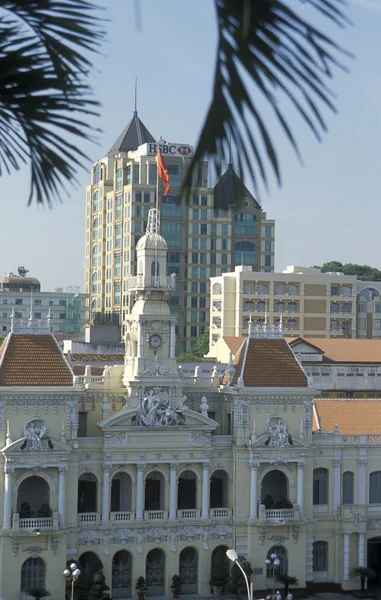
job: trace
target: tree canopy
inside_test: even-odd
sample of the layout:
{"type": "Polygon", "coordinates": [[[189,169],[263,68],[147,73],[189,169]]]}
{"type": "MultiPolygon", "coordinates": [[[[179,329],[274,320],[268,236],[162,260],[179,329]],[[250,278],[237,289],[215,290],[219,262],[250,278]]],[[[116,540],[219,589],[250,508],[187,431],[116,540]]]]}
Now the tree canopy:
{"type": "Polygon", "coordinates": [[[374,267],[366,265],[361,265],[357,264],[349,263],[344,264],[338,261],[329,261],[331,262],[324,263],[320,269],[322,273],[333,272],[341,272],[346,275],[352,275],[356,276],[358,280],[365,281],[381,281],[381,271],[374,267]]]}
{"type": "Polygon", "coordinates": [[[191,349],[191,354],[195,357],[202,357],[209,352],[209,331],[205,331],[202,335],[198,337],[197,342],[191,349]]]}

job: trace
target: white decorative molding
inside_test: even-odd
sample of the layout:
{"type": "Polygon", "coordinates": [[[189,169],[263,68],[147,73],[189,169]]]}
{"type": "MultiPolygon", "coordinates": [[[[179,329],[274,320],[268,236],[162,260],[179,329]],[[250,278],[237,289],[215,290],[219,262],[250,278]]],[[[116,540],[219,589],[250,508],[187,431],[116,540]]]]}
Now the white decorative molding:
{"type": "Polygon", "coordinates": [[[368,530],[373,529],[381,529],[381,519],[371,519],[367,521],[367,528],[368,530]]]}
{"type": "Polygon", "coordinates": [[[68,428],[70,432],[75,431],[78,429],[78,414],[77,409],[78,405],[78,401],[74,399],[69,399],[66,404],[67,408],[67,428],[68,428]]]}
{"type": "Polygon", "coordinates": [[[112,537],[112,543],[115,544],[128,544],[133,543],[135,538],[134,536],[135,532],[130,529],[126,529],[122,528],[124,529],[119,529],[113,532],[112,537]]]}
{"type": "Polygon", "coordinates": [[[157,426],[161,427],[172,426],[177,426],[185,424],[185,417],[181,408],[171,408],[168,401],[161,401],[158,395],[153,392],[155,391],[151,388],[140,401],[136,417],[133,420],[134,424],[141,426],[157,426]]]}
{"type": "Polygon", "coordinates": [[[93,530],[85,530],[80,532],[78,539],[78,543],[79,545],[88,546],[93,546],[98,545],[100,544],[102,540],[102,536],[101,532],[93,530]]]}
{"type": "Polygon", "coordinates": [[[152,362],[142,370],[138,371],[138,375],[161,376],[176,376],[177,378],[178,374],[171,370],[168,366],[164,364],[156,358],[152,362]]]}
{"type": "Polygon", "coordinates": [[[290,437],[288,431],[286,422],[282,418],[278,416],[270,416],[267,422],[268,425],[269,441],[265,443],[270,447],[282,448],[290,445],[290,437]]]}
{"type": "Polygon", "coordinates": [[[260,528],[259,539],[261,545],[263,545],[266,538],[266,529],[264,528],[260,528]]]}
{"type": "Polygon", "coordinates": [[[182,541],[184,541],[201,540],[202,530],[200,527],[193,526],[189,526],[187,527],[183,527],[179,529],[179,534],[181,542],[182,541]]]}
{"type": "Polygon", "coordinates": [[[228,525],[217,525],[212,528],[212,538],[215,539],[231,539],[232,537],[232,526],[228,525]]]}
{"type": "Polygon", "coordinates": [[[42,452],[48,450],[49,446],[52,450],[53,445],[48,436],[47,435],[48,428],[42,419],[34,419],[25,424],[23,433],[24,441],[20,448],[21,450],[28,449],[29,451],[42,452]]]}
{"type": "Polygon", "coordinates": [[[210,445],[211,441],[211,434],[209,433],[192,431],[191,436],[191,444],[194,445],[198,444],[199,445],[210,445]]]}
{"type": "Polygon", "coordinates": [[[20,541],[20,537],[17,535],[12,537],[12,551],[14,556],[16,556],[18,552],[19,548],[20,541]]]}
{"type": "Polygon", "coordinates": [[[168,533],[166,529],[162,528],[151,528],[146,531],[146,541],[149,542],[153,542],[157,543],[167,541],[168,539],[168,533]]]}

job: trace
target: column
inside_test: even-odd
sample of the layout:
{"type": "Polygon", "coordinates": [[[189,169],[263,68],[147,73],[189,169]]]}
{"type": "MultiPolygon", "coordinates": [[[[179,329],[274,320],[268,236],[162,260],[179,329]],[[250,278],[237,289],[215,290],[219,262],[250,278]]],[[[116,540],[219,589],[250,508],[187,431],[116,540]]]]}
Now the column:
{"type": "Polygon", "coordinates": [[[202,488],[202,513],[201,517],[204,519],[209,519],[209,504],[210,488],[209,473],[209,469],[210,463],[206,462],[203,465],[202,488]]]}
{"type": "Polygon", "coordinates": [[[142,358],[143,354],[143,325],[140,321],[138,324],[138,337],[137,354],[137,358],[142,358]]]}
{"type": "Polygon", "coordinates": [[[339,459],[335,459],[332,461],[334,470],[334,478],[333,501],[333,511],[336,515],[339,511],[341,502],[341,469],[342,461],[339,459]]]}
{"type": "Polygon", "coordinates": [[[12,498],[12,476],[13,470],[7,465],[4,470],[4,475],[5,479],[4,486],[4,497],[3,520],[3,529],[11,529],[11,520],[12,498]]]}
{"type": "Polygon", "coordinates": [[[343,579],[349,579],[350,557],[350,534],[346,533],[344,535],[343,562],[343,579]]]}
{"type": "Polygon", "coordinates": [[[137,481],[136,504],[136,520],[143,520],[144,512],[144,476],[145,464],[137,464],[137,481]]]}
{"type": "Polygon", "coordinates": [[[297,503],[299,507],[300,516],[302,517],[304,512],[304,470],[305,464],[303,461],[299,461],[297,467],[297,503]]]}
{"type": "Polygon", "coordinates": [[[103,487],[102,510],[102,521],[107,523],[110,519],[110,464],[103,464],[103,487]]]}
{"type": "Polygon", "coordinates": [[[250,513],[249,518],[254,519],[258,518],[257,511],[257,497],[258,475],[258,467],[259,467],[258,463],[250,462],[251,471],[251,475],[250,496],[250,513]]]}
{"type": "Polygon", "coordinates": [[[365,565],[365,534],[363,533],[359,533],[358,557],[358,566],[360,567],[364,567],[365,565]]]}
{"type": "Polygon", "coordinates": [[[66,484],[67,466],[59,466],[59,478],[58,501],[58,508],[59,522],[59,526],[63,528],[66,526],[66,484]]]}
{"type": "Polygon", "coordinates": [[[358,501],[359,505],[366,505],[366,467],[367,461],[365,458],[357,459],[358,469],[358,486],[359,494],[358,501]]]}
{"type": "Polygon", "coordinates": [[[174,521],[177,517],[177,463],[170,463],[170,498],[169,519],[174,521]]]}
{"type": "Polygon", "coordinates": [[[175,358],[176,336],[175,330],[176,324],[176,323],[171,321],[170,326],[170,358],[173,359],[175,358]]]}

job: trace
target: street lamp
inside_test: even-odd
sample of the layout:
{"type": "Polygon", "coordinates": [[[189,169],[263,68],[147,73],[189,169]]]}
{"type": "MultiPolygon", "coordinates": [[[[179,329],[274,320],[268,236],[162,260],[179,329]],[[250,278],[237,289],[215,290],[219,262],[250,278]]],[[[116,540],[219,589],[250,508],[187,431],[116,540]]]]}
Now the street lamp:
{"type": "MultiPolygon", "coordinates": [[[[271,600],[275,600],[275,569],[279,567],[280,565],[280,560],[277,555],[276,553],[272,553],[269,558],[265,559],[265,564],[272,574],[272,578],[273,582],[272,587],[272,595],[271,600]]],[[[279,592],[277,592],[277,597],[278,595],[280,596],[279,592]]]]}
{"type": "Polygon", "coordinates": [[[238,556],[236,551],[233,549],[227,549],[226,554],[229,560],[230,560],[238,566],[242,573],[244,577],[246,585],[247,591],[248,600],[253,600],[253,584],[251,581],[249,585],[249,582],[247,576],[244,570],[240,564],[238,560],[238,556]]]}
{"type": "Polygon", "coordinates": [[[65,577],[68,581],[71,581],[71,600],[74,600],[74,586],[76,581],[81,574],[81,572],[78,568],[77,564],[76,563],[72,563],[69,570],[68,568],[63,571],[63,573],[65,577]]]}

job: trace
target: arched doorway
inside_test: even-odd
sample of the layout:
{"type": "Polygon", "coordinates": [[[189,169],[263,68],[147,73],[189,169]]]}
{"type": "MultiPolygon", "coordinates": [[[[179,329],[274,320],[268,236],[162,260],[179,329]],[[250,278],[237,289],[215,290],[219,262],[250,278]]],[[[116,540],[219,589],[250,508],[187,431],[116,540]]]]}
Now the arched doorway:
{"type": "Polygon", "coordinates": [[[219,508],[228,507],[228,476],[226,472],[222,470],[215,470],[211,477],[210,484],[210,508],[219,508]]]}
{"type": "Polygon", "coordinates": [[[368,580],[368,588],[381,587],[381,537],[377,536],[377,537],[370,538],[367,542],[367,566],[373,570],[376,575],[375,579],[368,580]]]}
{"type": "Polygon", "coordinates": [[[81,575],[78,581],[77,587],[78,591],[79,600],[82,600],[82,598],[87,599],[87,594],[92,584],[94,578],[94,574],[99,570],[103,569],[103,565],[101,561],[95,553],[91,552],[86,552],[81,555],[78,561],[79,568],[81,571],[81,575]]]}
{"type": "Polygon", "coordinates": [[[178,482],[178,510],[189,509],[196,509],[196,476],[194,472],[189,470],[185,470],[180,476],[178,482]]]}
{"type": "Polygon", "coordinates": [[[211,558],[211,578],[216,570],[224,574],[224,578],[227,582],[229,577],[229,573],[230,567],[229,560],[226,554],[228,547],[223,545],[218,546],[213,550],[211,558]]]}
{"type": "Polygon", "coordinates": [[[19,485],[17,497],[17,511],[21,519],[33,517],[47,517],[51,516],[50,503],[50,491],[49,486],[46,480],[39,476],[31,476],[23,480],[19,485]]]}
{"type": "Polygon", "coordinates": [[[147,595],[150,596],[160,596],[164,595],[165,566],[165,556],[163,551],[159,549],[153,549],[148,554],[146,560],[146,573],[147,595]]]}
{"type": "Polygon", "coordinates": [[[261,489],[261,503],[264,504],[266,509],[285,508],[292,508],[292,504],[288,499],[288,484],[286,476],[282,471],[275,469],[270,471],[263,477],[261,489]]]}
{"type": "Polygon", "coordinates": [[[129,474],[125,472],[119,472],[114,475],[111,484],[111,512],[118,512],[131,511],[131,503],[132,483],[131,478],[129,474]]]}
{"type": "Polygon", "coordinates": [[[112,563],[112,598],[129,598],[132,596],[131,589],[132,561],[131,554],[125,550],[121,550],[114,555],[112,563]]]}
{"type": "Polygon", "coordinates": [[[91,473],[84,473],[79,477],[78,484],[78,513],[97,513],[97,479],[95,475],[91,473]]]}
{"type": "Polygon", "coordinates": [[[180,552],[179,563],[179,573],[181,585],[181,594],[197,594],[197,578],[198,556],[197,551],[191,547],[187,547],[180,552]]]}
{"type": "Polygon", "coordinates": [[[163,474],[157,471],[152,471],[154,472],[149,473],[146,479],[145,484],[145,511],[155,511],[164,509],[164,486],[165,484],[163,474]]]}
{"type": "Polygon", "coordinates": [[[46,569],[44,561],[41,558],[37,557],[35,558],[30,558],[25,561],[22,566],[21,573],[21,592],[26,592],[33,588],[45,588],[45,583],[46,569]]]}
{"type": "Polygon", "coordinates": [[[277,582],[279,575],[288,575],[288,560],[287,551],[284,546],[274,546],[270,548],[267,554],[267,559],[271,559],[271,554],[276,554],[277,558],[279,559],[280,563],[278,567],[273,568],[272,563],[267,569],[267,579],[273,579],[277,582]]]}

